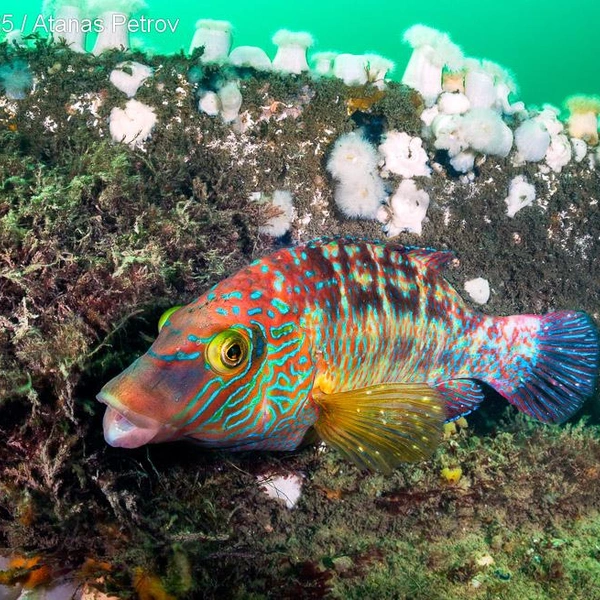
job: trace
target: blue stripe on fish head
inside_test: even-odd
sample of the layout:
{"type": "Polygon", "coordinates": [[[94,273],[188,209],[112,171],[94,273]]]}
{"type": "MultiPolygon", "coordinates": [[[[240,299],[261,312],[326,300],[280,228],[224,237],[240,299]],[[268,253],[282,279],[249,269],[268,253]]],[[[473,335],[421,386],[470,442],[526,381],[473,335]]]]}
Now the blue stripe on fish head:
{"type": "Polygon", "coordinates": [[[191,437],[206,445],[217,447],[286,449],[295,447],[317,416],[306,410],[314,376],[307,338],[289,304],[282,298],[272,298],[255,291],[253,301],[239,292],[220,292],[217,287],[211,294],[181,309],[169,317],[149,351],[121,376],[123,380],[111,393],[123,405],[140,415],[150,416],[180,432],[180,437],[191,437]]]}

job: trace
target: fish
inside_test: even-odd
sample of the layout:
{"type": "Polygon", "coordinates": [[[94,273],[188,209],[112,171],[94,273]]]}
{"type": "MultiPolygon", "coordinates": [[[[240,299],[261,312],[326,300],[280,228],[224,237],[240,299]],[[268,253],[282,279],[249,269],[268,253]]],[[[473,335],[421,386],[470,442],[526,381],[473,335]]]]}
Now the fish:
{"type": "Polygon", "coordinates": [[[439,446],[444,424],[476,410],[484,399],[486,383],[521,411],[545,423],[560,423],[571,417],[594,392],[599,364],[599,333],[591,317],[583,311],[563,310],[542,315],[490,316],[471,309],[443,276],[444,267],[454,259],[453,252],[345,238],[332,238],[281,249],[256,261],[222,281],[189,304],[171,308],[161,319],[158,336],[147,352],[103,387],[96,398],[106,406],[103,424],[105,440],[114,447],[133,448],[148,444],[189,438],[211,449],[291,451],[316,438],[335,448],[360,467],[389,473],[401,463],[427,460],[439,446]]]}

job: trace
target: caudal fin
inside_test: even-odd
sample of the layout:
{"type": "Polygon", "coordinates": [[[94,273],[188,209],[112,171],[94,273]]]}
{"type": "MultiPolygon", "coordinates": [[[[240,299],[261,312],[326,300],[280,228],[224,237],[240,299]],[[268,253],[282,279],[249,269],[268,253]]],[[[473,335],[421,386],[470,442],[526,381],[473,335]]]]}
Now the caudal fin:
{"type": "MultiPolygon", "coordinates": [[[[571,417],[594,391],[599,365],[599,343],[598,332],[590,317],[583,312],[559,311],[539,317],[539,326],[532,344],[533,351],[527,360],[527,368],[519,370],[519,375],[516,380],[499,382],[498,386],[490,383],[511,403],[525,413],[541,421],[560,423],[571,417]]],[[[518,356],[514,358],[523,362],[523,358],[518,356]]],[[[521,317],[509,317],[516,320],[521,317]]]]}

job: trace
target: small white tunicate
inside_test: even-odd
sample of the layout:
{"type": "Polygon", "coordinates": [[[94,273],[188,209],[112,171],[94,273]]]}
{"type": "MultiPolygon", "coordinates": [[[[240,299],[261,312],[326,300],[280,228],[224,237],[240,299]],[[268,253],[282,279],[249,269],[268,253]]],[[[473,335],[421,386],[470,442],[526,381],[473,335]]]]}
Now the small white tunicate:
{"type": "Polygon", "coordinates": [[[428,165],[428,156],[422,145],[422,140],[418,137],[412,137],[405,132],[401,132],[393,130],[386,133],[383,141],[379,147],[379,151],[383,157],[386,170],[406,178],[411,178],[415,176],[428,176],[432,173],[428,165]]]}
{"type": "Polygon", "coordinates": [[[507,206],[507,216],[513,218],[517,212],[523,208],[532,204],[536,197],[536,193],[534,185],[527,182],[524,176],[519,175],[512,179],[509,184],[509,194],[504,200],[507,206]]]}
{"type": "Polygon", "coordinates": [[[284,503],[287,508],[291,509],[295,507],[300,497],[304,478],[302,474],[291,473],[287,475],[277,475],[267,474],[257,477],[258,484],[268,497],[284,503]]]}
{"type": "Polygon", "coordinates": [[[284,190],[276,190],[271,197],[266,199],[270,204],[279,211],[279,214],[270,218],[265,224],[259,227],[259,232],[274,237],[282,237],[290,228],[291,222],[294,216],[293,198],[291,192],[284,190]]]}
{"type": "Polygon", "coordinates": [[[468,293],[472,300],[478,304],[483,304],[487,303],[490,297],[490,288],[488,280],[478,277],[465,282],[464,287],[465,291],[468,293]]]}
{"type": "Polygon", "coordinates": [[[150,135],[157,121],[157,117],[154,109],[134,99],[130,99],[126,104],[124,109],[117,107],[112,109],[109,119],[109,129],[112,139],[117,142],[121,142],[127,144],[133,148],[142,147],[144,142],[150,135]]]}
{"type": "Polygon", "coordinates": [[[412,179],[405,179],[400,183],[396,192],[389,201],[389,219],[384,228],[388,237],[393,237],[404,231],[421,235],[422,229],[422,224],[425,219],[430,200],[429,195],[423,190],[419,190],[412,179]]]}

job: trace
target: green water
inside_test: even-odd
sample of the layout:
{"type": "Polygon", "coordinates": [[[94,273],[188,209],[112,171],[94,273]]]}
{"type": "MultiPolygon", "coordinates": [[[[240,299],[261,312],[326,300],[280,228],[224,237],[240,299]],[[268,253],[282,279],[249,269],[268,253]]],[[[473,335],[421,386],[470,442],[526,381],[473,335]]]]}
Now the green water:
{"type": "MultiPolygon", "coordinates": [[[[178,20],[175,32],[136,34],[133,39],[147,48],[160,52],[172,52],[188,48],[194,31],[194,23],[199,17],[230,20],[235,28],[234,45],[258,45],[273,56],[275,48],[269,39],[277,29],[307,30],[316,37],[316,50],[334,50],[353,53],[376,52],[396,61],[397,67],[392,78],[400,79],[410,51],[401,41],[401,34],[410,25],[420,22],[448,32],[469,56],[490,59],[512,69],[522,90],[520,96],[528,105],[546,102],[560,105],[565,97],[574,93],[600,93],[600,42],[598,34],[600,7],[598,0],[583,0],[572,2],[549,1],[542,3],[530,0],[520,1],[488,2],[468,0],[417,2],[370,0],[366,2],[305,0],[301,2],[278,2],[205,0],[201,2],[176,2],[172,0],[148,0],[147,18],[178,20]]],[[[25,14],[28,18],[26,32],[30,31],[40,9],[40,0],[1,0],[0,22],[19,24],[25,14]]]]}

